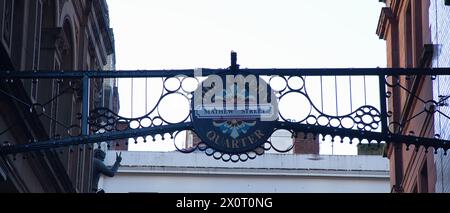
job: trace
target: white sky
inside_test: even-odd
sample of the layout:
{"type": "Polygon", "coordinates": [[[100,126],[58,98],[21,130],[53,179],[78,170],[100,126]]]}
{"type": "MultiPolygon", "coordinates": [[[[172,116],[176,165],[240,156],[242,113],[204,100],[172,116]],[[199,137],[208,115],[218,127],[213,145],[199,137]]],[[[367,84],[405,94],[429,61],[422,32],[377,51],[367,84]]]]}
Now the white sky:
{"type": "MultiPolygon", "coordinates": [[[[375,0],[320,0],[316,1],[308,0],[129,0],[108,0],[110,12],[111,24],[114,29],[116,42],[117,69],[126,70],[131,69],[155,69],[206,68],[228,68],[230,61],[230,50],[238,52],[238,62],[242,68],[310,68],[386,67],[386,48],[384,40],[379,40],[375,32],[382,4],[375,0]]],[[[129,87],[130,80],[121,80],[119,84],[121,99],[121,114],[125,116],[130,115],[131,109],[129,95],[131,91],[129,87]]],[[[164,150],[168,148],[157,144],[132,146],[129,150],[164,150]]],[[[336,148],[334,154],[354,152],[354,147],[347,145],[336,148]]],[[[145,106],[134,104],[133,109],[134,115],[145,113],[145,106]]],[[[321,154],[330,154],[331,146],[321,145],[321,154]]],[[[142,91],[142,84],[135,82],[135,95],[142,91]]],[[[155,88],[162,85],[154,82],[155,88]]]]}

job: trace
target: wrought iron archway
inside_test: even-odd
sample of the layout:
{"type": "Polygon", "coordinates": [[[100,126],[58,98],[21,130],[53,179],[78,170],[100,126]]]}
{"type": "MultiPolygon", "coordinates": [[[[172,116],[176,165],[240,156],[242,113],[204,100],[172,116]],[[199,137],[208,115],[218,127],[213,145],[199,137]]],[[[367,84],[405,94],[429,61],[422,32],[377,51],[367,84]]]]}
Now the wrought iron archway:
{"type": "MultiPolygon", "coordinates": [[[[304,115],[298,120],[287,118],[280,111],[280,118],[269,123],[273,128],[270,134],[279,129],[289,130],[294,136],[301,131],[306,138],[308,134],[314,137],[318,135],[331,136],[333,141],[351,143],[366,140],[370,143],[387,143],[413,145],[417,148],[422,146],[426,148],[443,149],[446,153],[450,147],[450,141],[440,139],[438,134],[431,138],[416,136],[412,133],[405,135],[402,129],[419,116],[428,116],[431,120],[437,113],[450,120],[450,115],[444,113],[442,107],[447,107],[446,102],[449,96],[439,96],[437,100],[433,99],[425,99],[417,94],[417,87],[403,84],[399,79],[405,77],[407,83],[416,79],[427,79],[434,80],[437,75],[450,75],[450,69],[446,68],[434,69],[411,69],[391,68],[345,69],[240,69],[233,58],[231,67],[226,69],[202,69],[203,76],[195,76],[195,69],[177,70],[103,71],[0,71],[1,86],[0,91],[0,97],[14,101],[28,110],[24,112],[33,117],[49,117],[45,111],[45,106],[50,102],[59,98],[65,91],[80,92],[82,99],[82,109],[79,115],[80,125],[63,125],[54,120],[69,133],[64,137],[60,136],[42,140],[30,139],[29,143],[23,144],[14,144],[4,143],[0,148],[0,155],[11,155],[83,144],[89,145],[92,149],[92,144],[120,139],[137,138],[149,136],[154,138],[158,135],[163,138],[167,136],[172,138],[182,131],[197,131],[191,119],[192,109],[185,119],[174,122],[166,120],[159,112],[158,107],[162,100],[170,95],[177,94],[191,102],[193,90],[183,87],[183,83],[187,81],[201,82],[202,77],[212,75],[246,75],[251,74],[259,78],[267,79],[267,83],[272,87],[271,81],[278,81],[277,88],[273,88],[279,102],[288,95],[299,97],[311,108],[308,114],[304,115]],[[122,117],[107,108],[101,108],[89,109],[90,93],[90,82],[94,79],[105,79],[108,78],[158,78],[163,80],[163,86],[162,91],[156,105],[148,113],[141,117],[129,118],[122,117]],[[352,110],[348,113],[340,115],[329,115],[314,103],[307,87],[309,81],[316,81],[323,85],[322,78],[332,77],[337,82],[337,78],[348,78],[350,82],[350,102],[353,90],[366,90],[364,83],[364,88],[351,88],[352,79],[365,76],[376,79],[377,91],[372,93],[378,94],[379,106],[363,105],[352,110]],[[40,79],[58,79],[69,82],[67,88],[63,89],[48,101],[43,103],[32,102],[20,99],[12,89],[11,85],[15,84],[25,79],[35,82],[40,79]],[[392,113],[388,108],[388,104],[394,90],[401,91],[409,97],[408,103],[418,103],[423,104],[423,109],[413,113],[410,117],[404,118],[400,121],[391,121],[392,113]],[[176,87],[170,88],[166,85],[170,81],[176,82],[176,87]],[[119,127],[118,123],[127,124],[119,127]]],[[[178,148],[179,151],[187,153],[197,150],[205,151],[209,155],[221,160],[236,162],[255,158],[266,150],[277,147],[269,141],[265,142],[254,150],[243,153],[226,153],[215,150],[205,143],[201,143],[189,149],[178,148]]],[[[0,130],[0,136],[12,129],[14,124],[4,130],[0,130]]],[[[336,97],[336,104],[340,100],[336,97]]],[[[289,150],[277,150],[283,152],[289,150]]]]}

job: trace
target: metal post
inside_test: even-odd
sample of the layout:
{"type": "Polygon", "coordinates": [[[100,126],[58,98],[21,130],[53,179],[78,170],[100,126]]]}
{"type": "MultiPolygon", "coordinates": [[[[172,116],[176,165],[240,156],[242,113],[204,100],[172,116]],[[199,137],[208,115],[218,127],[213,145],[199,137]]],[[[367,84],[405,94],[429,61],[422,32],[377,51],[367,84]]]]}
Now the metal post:
{"type": "Polygon", "coordinates": [[[82,135],[85,136],[89,135],[88,119],[89,111],[89,102],[90,84],[89,77],[86,75],[84,75],[83,78],[83,82],[82,101],[82,135]]]}
{"type": "Polygon", "coordinates": [[[233,51],[231,53],[231,64],[230,69],[233,71],[238,71],[239,69],[239,65],[237,63],[237,53],[233,51]]]}
{"type": "Polygon", "coordinates": [[[382,133],[387,134],[388,132],[388,123],[387,108],[386,91],[385,76],[383,75],[379,75],[379,82],[380,100],[380,104],[381,122],[381,129],[382,133]]]}

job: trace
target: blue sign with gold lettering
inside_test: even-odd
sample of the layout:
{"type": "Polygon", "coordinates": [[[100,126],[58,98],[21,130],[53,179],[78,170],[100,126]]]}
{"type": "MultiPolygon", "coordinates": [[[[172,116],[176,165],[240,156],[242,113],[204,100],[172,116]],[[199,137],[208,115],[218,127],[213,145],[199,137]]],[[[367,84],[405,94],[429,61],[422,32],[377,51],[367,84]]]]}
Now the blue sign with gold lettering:
{"type": "Polygon", "coordinates": [[[230,75],[226,76],[209,76],[194,93],[192,119],[195,131],[201,140],[210,147],[223,153],[236,154],[250,152],[263,145],[269,138],[274,129],[272,122],[278,119],[278,106],[273,92],[268,84],[262,79],[247,75],[230,75]]]}

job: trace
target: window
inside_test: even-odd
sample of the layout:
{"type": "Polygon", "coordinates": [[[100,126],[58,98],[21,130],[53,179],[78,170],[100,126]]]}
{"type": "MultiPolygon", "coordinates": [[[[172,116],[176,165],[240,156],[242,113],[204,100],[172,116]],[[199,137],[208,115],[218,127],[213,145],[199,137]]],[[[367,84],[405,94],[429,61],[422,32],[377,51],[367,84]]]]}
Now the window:
{"type": "MultiPolygon", "coordinates": [[[[410,2],[407,7],[405,17],[405,27],[404,49],[405,53],[405,66],[406,68],[410,68],[414,66],[413,63],[413,52],[415,48],[414,48],[412,24],[413,23],[412,19],[411,10],[411,2],[410,2]]],[[[410,89],[412,88],[413,80],[412,76],[405,76],[406,84],[406,88],[410,89]]]]}
{"type": "Polygon", "coordinates": [[[420,193],[428,193],[428,176],[427,167],[427,163],[426,160],[420,172],[419,178],[420,184],[420,193]]]}
{"type": "Polygon", "coordinates": [[[414,66],[413,65],[413,51],[414,47],[412,31],[412,21],[411,8],[411,4],[410,2],[408,6],[407,6],[404,23],[405,36],[404,41],[405,61],[405,67],[409,68],[414,66]]]}

